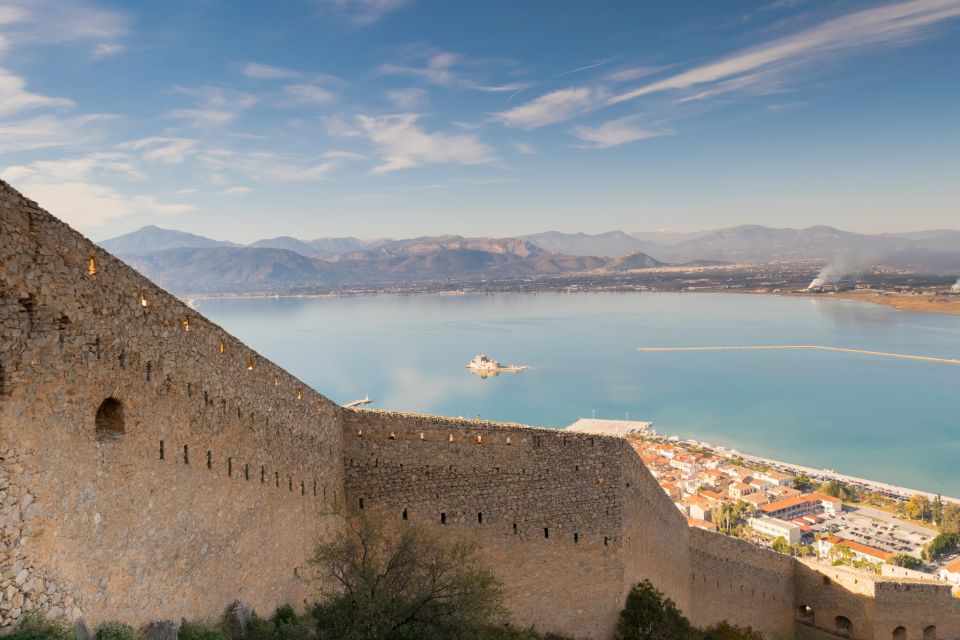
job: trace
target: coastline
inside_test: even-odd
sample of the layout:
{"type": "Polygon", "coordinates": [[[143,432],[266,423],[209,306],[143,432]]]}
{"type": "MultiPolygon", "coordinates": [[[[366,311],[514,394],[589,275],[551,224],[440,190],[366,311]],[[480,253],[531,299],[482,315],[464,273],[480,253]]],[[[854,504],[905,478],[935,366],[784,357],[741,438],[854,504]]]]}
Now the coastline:
{"type": "Polygon", "coordinates": [[[674,290],[668,289],[630,289],[614,290],[602,288],[579,288],[567,291],[550,288],[525,291],[491,289],[486,291],[466,289],[436,290],[428,288],[404,291],[392,290],[347,290],[316,293],[210,293],[177,295],[189,306],[193,307],[193,302],[206,300],[263,299],[313,299],[388,296],[427,296],[450,297],[504,293],[518,294],[537,293],[565,293],[569,294],[618,292],[647,294],[652,293],[690,294],[705,293],[740,294],[780,297],[800,297],[814,299],[841,299],[890,307],[898,311],[960,316],[960,295],[884,293],[873,290],[864,290],[833,293],[782,292],[760,291],[753,289],[703,288],[674,290]]]}
{"type": "Polygon", "coordinates": [[[836,472],[828,469],[818,469],[767,457],[750,454],[737,449],[711,445],[704,442],[669,434],[648,434],[647,438],[651,436],[670,442],[674,441],[711,451],[720,455],[739,457],[748,462],[768,466],[781,471],[807,475],[814,479],[821,481],[837,481],[888,494],[906,500],[913,495],[922,495],[932,500],[938,495],[945,501],[952,502],[960,504],[960,498],[935,493],[923,490],[914,489],[836,472]]]}
{"type": "Polygon", "coordinates": [[[930,313],[949,315],[960,315],[960,295],[914,294],[890,293],[882,293],[868,290],[845,292],[830,295],[819,294],[815,297],[832,297],[892,307],[898,311],[930,313]]]}

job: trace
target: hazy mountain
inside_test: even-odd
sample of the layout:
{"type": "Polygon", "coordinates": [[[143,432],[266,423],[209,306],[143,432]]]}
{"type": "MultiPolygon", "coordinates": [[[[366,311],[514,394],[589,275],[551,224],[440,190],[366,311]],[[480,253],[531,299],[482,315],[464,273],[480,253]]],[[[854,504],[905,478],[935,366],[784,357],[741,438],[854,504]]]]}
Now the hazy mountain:
{"type": "Polygon", "coordinates": [[[178,248],[124,257],[129,264],[162,287],[177,292],[202,293],[206,292],[279,291],[305,285],[324,286],[335,284],[333,269],[325,270],[325,263],[293,252],[280,249],[243,247],[211,247],[207,248],[178,248]]]}
{"type": "Polygon", "coordinates": [[[116,254],[122,254],[143,253],[168,249],[188,247],[192,248],[224,246],[238,246],[233,243],[224,241],[219,241],[190,233],[174,230],[164,229],[150,225],[130,233],[119,236],[100,242],[99,245],[109,252],[116,254]]]}
{"type": "Polygon", "coordinates": [[[834,259],[843,255],[851,255],[868,262],[881,259],[884,255],[908,247],[911,241],[891,236],[879,236],[850,233],[826,226],[816,226],[803,229],[781,229],[755,225],[744,225],[714,231],[696,238],[688,239],[664,248],[657,254],[659,258],[675,262],[686,262],[696,260],[718,260],[734,262],[762,262],[784,260],[834,259]]]}
{"type": "Polygon", "coordinates": [[[631,232],[629,236],[660,246],[669,246],[683,241],[690,240],[708,235],[714,231],[699,231],[691,232],[669,231],[642,231],[638,232],[631,232]]]}
{"type": "Polygon", "coordinates": [[[608,270],[628,271],[628,270],[649,268],[665,266],[665,263],[661,262],[642,252],[638,252],[610,260],[603,267],[608,270]]]}
{"type": "Polygon", "coordinates": [[[632,236],[620,231],[614,231],[598,234],[575,233],[570,234],[552,231],[541,233],[533,234],[520,237],[547,251],[569,255],[610,257],[620,257],[636,252],[656,250],[660,247],[655,244],[632,236]]]}
{"type": "Polygon", "coordinates": [[[294,252],[304,256],[313,257],[324,257],[325,255],[310,244],[289,236],[280,236],[275,238],[258,240],[246,246],[256,248],[268,248],[281,249],[294,252]]]}
{"type": "Polygon", "coordinates": [[[694,234],[666,234],[662,246],[618,231],[597,235],[549,232],[521,238],[468,238],[452,235],[393,240],[364,241],[354,238],[323,238],[308,242],[285,236],[257,241],[248,247],[238,246],[186,233],[150,227],[101,243],[163,286],[178,292],[277,292],[291,290],[472,279],[520,277],[596,270],[619,271],[653,268],[671,264],[702,265],[726,263],[816,259],[834,262],[836,270],[854,272],[875,264],[902,267],[928,273],[954,273],[960,271],[960,231],[943,230],[897,235],[869,235],[852,233],[821,225],[804,229],[775,229],[754,224],[694,234]],[[655,247],[649,251],[635,249],[612,255],[638,245],[655,247]],[[564,252],[547,247],[565,247],[564,252]]]}
{"type": "Polygon", "coordinates": [[[376,247],[390,240],[378,240],[366,241],[352,237],[346,237],[332,238],[318,238],[305,243],[313,248],[317,257],[327,257],[350,252],[361,250],[367,247],[376,247]]]}

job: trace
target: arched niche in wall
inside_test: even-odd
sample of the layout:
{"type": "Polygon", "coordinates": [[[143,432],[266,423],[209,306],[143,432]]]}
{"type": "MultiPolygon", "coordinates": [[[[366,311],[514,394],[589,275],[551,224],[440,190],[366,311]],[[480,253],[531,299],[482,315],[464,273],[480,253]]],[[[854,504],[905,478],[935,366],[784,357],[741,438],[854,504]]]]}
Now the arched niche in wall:
{"type": "Polygon", "coordinates": [[[96,442],[100,443],[117,441],[125,434],[125,421],[123,407],[121,402],[112,397],[107,397],[100,405],[97,410],[95,420],[95,426],[96,442]]]}

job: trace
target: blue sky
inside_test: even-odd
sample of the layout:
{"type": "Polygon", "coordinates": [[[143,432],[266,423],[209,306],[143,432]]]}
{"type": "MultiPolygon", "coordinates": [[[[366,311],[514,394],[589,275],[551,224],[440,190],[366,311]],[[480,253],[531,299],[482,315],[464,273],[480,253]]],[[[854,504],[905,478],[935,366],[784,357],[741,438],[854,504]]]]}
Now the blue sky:
{"type": "Polygon", "coordinates": [[[57,0],[0,0],[0,176],[96,240],[152,224],[243,242],[276,235],[398,237],[444,233],[501,236],[543,231],[695,230],[749,223],[799,227],[822,223],[869,233],[960,226],[960,0],[915,0],[887,3],[786,0],[646,3],[636,2],[385,0],[169,1],[158,3],[57,0]]]}

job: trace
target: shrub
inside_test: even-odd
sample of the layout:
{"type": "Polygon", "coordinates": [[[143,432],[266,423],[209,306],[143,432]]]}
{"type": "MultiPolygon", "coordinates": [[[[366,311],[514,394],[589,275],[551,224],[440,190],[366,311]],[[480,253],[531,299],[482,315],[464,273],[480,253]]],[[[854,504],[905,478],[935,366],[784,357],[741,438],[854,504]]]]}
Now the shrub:
{"type": "Polygon", "coordinates": [[[19,620],[19,624],[15,632],[6,636],[7,640],[77,640],[76,633],[63,622],[49,620],[40,610],[34,610],[24,614],[19,620]]]}
{"type": "Polygon", "coordinates": [[[122,623],[114,621],[110,621],[103,624],[96,633],[96,640],[137,640],[138,636],[137,632],[132,626],[122,623]]]}
{"type": "Polygon", "coordinates": [[[955,533],[939,533],[927,546],[923,552],[924,559],[931,561],[936,559],[945,553],[952,551],[957,547],[959,535],[955,533]]]}
{"type": "Polygon", "coordinates": [[[754,630],[750,627],[741,627],[729,624],[726,620],[703,631],[703,640],[763,640],[763,635],[759,632],[754,630]]]}
{"type": "Polygon", "coordinates": [[[326,594],[326,599],[316,605],[312,612],[320,632],[335,638],[466,638],[480,634],[502,611],[503,587],[493,574],[479,566],[473,558],[473,547],[459,542],[448,544],[416,527],[405,527],[399,537],[387,539],[368,519],[351,521],[347,531],[328,544],[318,547],[313,563],[339,588],[326,594]]]}
{"type": "Polygon", "coordinates": [[[911,555],[905,554],[897,554],[892,556],[887,560],[887,564],[893,565],[910,569],[916,569],[923,565],[921,560],[911,555]]]}
{"type": "Polygon", "coordinates": [[[696,631],[687,618],[683,616],[672,600],[656,589],[649,580],[645,580],[632,588],[628,595],[624,609],[621,611],[615,634],[615,640],[692,640],[697,637],[696,631]]]}
{"type": "Polygon", "coordinates": [[[225,635],[221,629],[205,626],[200,624],[184,621],[180,626],[178,630],[178,640],[225,640],[225,635]]]}

